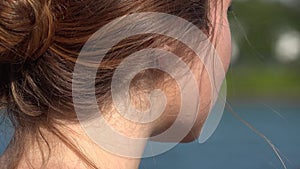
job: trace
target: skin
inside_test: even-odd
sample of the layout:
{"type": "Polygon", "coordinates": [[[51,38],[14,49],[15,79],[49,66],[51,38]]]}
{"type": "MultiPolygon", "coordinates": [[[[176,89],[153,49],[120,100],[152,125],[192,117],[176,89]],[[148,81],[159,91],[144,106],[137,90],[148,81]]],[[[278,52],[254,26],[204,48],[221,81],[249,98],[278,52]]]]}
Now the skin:
{"type": "MultiPolygon", "coordinates": [[[[169,100],[165,111],[159,119],[152,123],[146,124],[139,124],[126,120],[112,107],[110,111],[110,117],[108,122],[114,129],[127,136],[131,137],[140,138],[140,137],[147,138],[162,132],[171,125],[176,117],[176,113],[180,106],[180,93],[178,88],[174,87],[174,85],[169,85],[173,88],[164,88],[164,92],[169,100]]],[[[113,169],[137,169],[141,159],[135,159],[122,157],[109,153],[90,140],[81,128],[79,124],[73,124],[62,127],[60,126],[61,131],[66,134],[67,137],[76,142],[78,147],[100,168],[113,169]]],[[[230,0],[225,0],[222,2],[218,1],[217,8],[212,10],[210,15],[213,22],[213,26],[219,31],[215,31],[211,42],[216,45],[216,49],[223,63],[225,71],[228,69],[231,53],[231,37],[229,25],[227,17],[227,9],[231,3],[230,0]]],[[[61,168],[62,165],[65,168],[72,168],[79,169],[86,168],[79,158],[63,144],[49,133],[45,131],[47,139],[48,139],[51,146],[53,144],[52,156],[50,156],[49,163],[46,168],[61,168]]],[[[208,105],[210,104],[210,92],[211,90],[210,83],[207,72],[205,71],[201,74],[200,69],[201,71],[204,65],[199,62],[193,69],[192,72],[200,75],[197,80],[201,81],[202,86],[199,86],[200,97],[203,98],[201,104],[208,105]]],[[[208,108],[203,108],[198,113],[198,117],[195,124],[190,132],[182,142],[187,142],[195,140],[199,135],[202,126],[208,114],[208,108]]],[[[40,164],[42,160],[38,145],[34,145],[29,153],[28,158],[35,162],[33,165],[40,164]]],[[[18,167],[22,169],[29,168],[24,159],[18,167]]],[[[47,151],[46,145],[41,145],[43,150],[47,151]]],[[[138,148],[142,149],[145,147],[140,147],[138,148]]]]}
{"type": "MultiPolygon", "coordinates": [[[[230,63],[231,53],[232,55],[231,37],[230,26],[229,26],[227,10],[231,3],[231,0],[224,0],[222,6],[220,1],[216,1],[218,2],[217,8],[213,8],[211,12],[212,21],[214,21],[213,25],[216,27],[214,34],[211,39],[212,44],[214,44],[216,50],[219,56],[224,67],[224,72],[227,72],[230,63]]],[[[184,142],[189,142],[194,140],[199,137],[202,126],[206,119],[208,114],[211,102],[210,97],[211,99],[211,83],[209,79],[209,76],[206,70],[204,68],[204,72],[200,79],[198,79],[202,84],[199,88],[201,102],[200,105],[208,105],[203,107],[205,109],[199,111],[197,120],[191,131],[183,141],[184,142]]],[[[197,74],[200,69],[196,67],[195,74],[197,74]]],[[[203,66],[203,64],[201,63],[198,65],[203,66]]]]}

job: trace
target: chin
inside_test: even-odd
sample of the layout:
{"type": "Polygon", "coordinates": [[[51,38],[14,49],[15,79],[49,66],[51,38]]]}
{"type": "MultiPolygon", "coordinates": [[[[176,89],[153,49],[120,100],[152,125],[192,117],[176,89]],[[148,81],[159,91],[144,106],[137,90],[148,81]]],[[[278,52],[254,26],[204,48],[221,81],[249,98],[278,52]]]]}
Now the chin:
{"type": "Polygon", "coordinates": [[[194,141],[198,139],[199,138],[201,129],[197,128],[198,129],[192,129],[189,134],[185,136],[184,139],[182,139],[181,143],[189,143],[194,141]]]}
{"type": "Polygon", "coordinates": [[[207,113],[201,113],[199,117],[199,114],[194,125],[188,134],[182,139],[181,143],[189,143],[194,141],[198,139],[200,135],[201,131],[202,128],[204,124],[208,114],[208,111],[204,111],[207,113]]]}

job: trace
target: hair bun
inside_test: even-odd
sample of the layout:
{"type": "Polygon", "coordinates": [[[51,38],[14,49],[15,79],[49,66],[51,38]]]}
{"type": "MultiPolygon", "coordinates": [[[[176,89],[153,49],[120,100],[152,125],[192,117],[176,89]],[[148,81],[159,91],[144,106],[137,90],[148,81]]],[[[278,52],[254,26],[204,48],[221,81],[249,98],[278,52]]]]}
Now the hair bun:
{"type": "Polygon", "coordinates": [[[50,8],[50,0],[1,0],[0,3],[0,63],[22,63],[29,60],[35,60],[44,54],[47,49],[49,48],[54,31],[53,17],[50,8]]]}

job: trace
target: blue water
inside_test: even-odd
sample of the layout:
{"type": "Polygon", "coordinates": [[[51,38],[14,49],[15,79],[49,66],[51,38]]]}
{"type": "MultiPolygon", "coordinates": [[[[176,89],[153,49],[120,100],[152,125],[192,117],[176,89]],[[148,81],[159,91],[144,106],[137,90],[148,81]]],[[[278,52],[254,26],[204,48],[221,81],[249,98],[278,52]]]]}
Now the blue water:
{"type": "MultiPolygon", "coordinates": [[[[161,155],[154,157],[141,160],[140,169],[283,169],[282,165],[271,147],[261,138],[233,116],[230,112],[225,111],[221,123],[213,136],[205,144],[199,144],[195,142],[187,144],[180,144],[171,150],[161,155]]],[[[268,106],[254,106],[244,105],[235,109],[241,116],[271,140],[279,149],[288,169],[300,169],[300,106],[283,106],[271,105],[272,109],[268,106]]],[[[0,153],[4,149],[10,135],[11,131],[8,127],[0,126],[1,136],[0,153]],[[4,140],[3,130],[6,134],[4,140]]]]}
{"type": "MultiPolygon", "coordinates": [[[[188,144],[180,144],[177,147],[162,155],[151,158],[141,160],[140,169],[282,169],[283,167],[272,149],[263,139],[253,132],[231,114],[226,111],[218,128],[212,137],[205,144],[199,144],[195,142],[188,144]]],[[[300,106],[277,106],[271,105],[272,109],[268,106],[240,106],[236,110],[241,116],[271,140],[279,149],[288,169],[300,169],[300,106]]]]}
{"type": "MultiPolygon", "coordinates": [[[[0,151],[0,155],[4,152],[12,136],[14,131],[13,127],[12,127],[10,122],[6,119],[0,116],[0,151]]],[[[1,109],[0,111],[0,115],[1,115],[1,109]]]]}

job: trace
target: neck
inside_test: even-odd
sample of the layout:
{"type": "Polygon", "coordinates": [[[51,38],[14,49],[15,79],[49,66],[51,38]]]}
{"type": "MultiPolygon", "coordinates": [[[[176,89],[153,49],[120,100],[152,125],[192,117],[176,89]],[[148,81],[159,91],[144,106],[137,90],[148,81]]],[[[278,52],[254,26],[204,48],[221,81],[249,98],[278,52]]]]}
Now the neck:
{"type": "MultiPolygon", "coordinates": [[[[78,156],[78,152],[72,150],[72,145],[71,147],[64,143],[50,132],[45,130],[42,130],[43,135],[47,141],[50,146],[48,149],[46,142],[40,141],[43,143],[34,143],[26,155],[21,161],[19,168],[23,169],[31,167],[26,163],[27,158],[30,162],[33,162],[33,166],[38,168],[41,166],[43,168],[64,168],[71,168],[80,169],[89,168],[86,164],[83,159],[78,156]],[[50,147],[51,150],[51,154],[49,154],[49,159],[45,165],[42,165],[47,157],[43,159],[43,154],[48,155],[50,147]]],[[[67,140],[73,143],[76,150],[80,150],[80,154],[81,153],[99,169],[105,168],[106,169],[137,169],[141,159],[137,157],[133,158],[127,157],[123,157],[115,153],[108,152],[106,149],[100,146],[88,137],[79,124],[74,124],[72,125],[65,126],[63,127],[59,127],[59,132],[63,133],[67,140]]],[[[114,129],[120,132],[125,135],[132,137],[139,138],[146,138],[150,136],[151,132],[147,132],[148,130],[136,124],[130,124],[133,122],[127,122],[127,124],[124,124],[124,120],[122,118],[122,123],[118,120],[108,122],[114,124],[114,129]],[[125,129],[124,126],[128,126],[125,129]]],[[[130,147],[130,151],[135,149],[140,152],[140,156],[141,158],[146,143],[139,146],[130,147]]],[[[111,146],[116,147],[119,145],[115,145],[112,139],[111,146]]]]}

